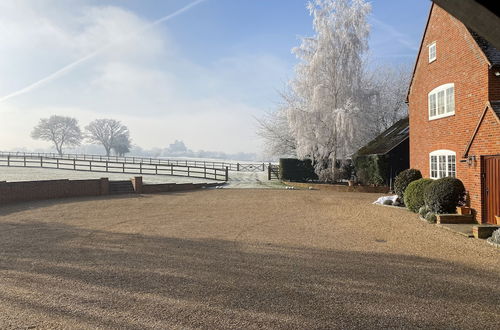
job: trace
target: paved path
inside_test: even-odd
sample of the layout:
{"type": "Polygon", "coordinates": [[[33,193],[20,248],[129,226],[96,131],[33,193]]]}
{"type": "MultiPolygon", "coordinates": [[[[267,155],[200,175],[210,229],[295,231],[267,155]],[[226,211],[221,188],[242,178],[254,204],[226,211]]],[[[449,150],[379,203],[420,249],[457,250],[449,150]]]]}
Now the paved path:
{"type": "Polygon", "coordinates": [[[317,191],[223,189],[171,194],[42,202],[0,207],[0,329],[69,329],[88,328],[153,329],[221,328],[244,329],[308,329],[321,328],[352,329],[422,328],[445,329],[500,329],[500,252],[481,241],[466,238],[417,220],[415,216],[405,211],[370,204],[378,195],[317,191]]]}

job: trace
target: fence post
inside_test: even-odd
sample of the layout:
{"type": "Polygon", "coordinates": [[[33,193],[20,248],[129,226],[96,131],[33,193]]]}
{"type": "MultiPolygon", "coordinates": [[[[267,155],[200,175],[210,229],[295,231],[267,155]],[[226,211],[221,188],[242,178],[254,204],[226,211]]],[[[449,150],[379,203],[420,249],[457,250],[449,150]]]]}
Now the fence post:
{"type": "Polygon", "coordinates": [[[90,159],[89,164],[89,171],[92,171],[92,162],[90,159]]]}
{"type": "Polygon", "coordinates": [[[24,162],[24,167],[26,167],[26,156],[25,154],[23,158],[24,162]]]}
{"type": "Polygon", "coordinates": [[[228,174],[229,170],[227,166],[225,168],[225,180],[227,183],[228,179],[228,174]]]}
{"type": "Polygon", "coordinates": [[[125,162],[123,162],[122,165],[122,172],[125,173],[125,162]]]}
{"type": "Polygon", "coordinates": [[[173,165],[171,165],[171,175],[173,175],[173,165]]]}
{"type": "Polygon", "coordinates": [[[7,166],[10,166],[10,157],[8,154],[7,159],[7,166]]]}
{"type": "Polygon", "coordinates": [[[188,165],[187,170],[187,176],[190,177],[190,168],[188,165]]]}
{"type": "Polygon", "coordinates": [[[43,156],[40,156],[40,166],[43,167],[43,156]]]}
{"type": "Polygon", "coordinates": [[[140,174],[142,174],[142,161],[140,164],[140,174]]]}
{"type": "Polygon", "coordinates": [[[268,171],[268,180],[271,180],[271,165],[269,162],[268,171]]]}
{"type": "Polygon", "coordinates": [[[108,172],[108,162],[107,160],[105,164],[106,168],[106,172],[108,172]]]}
{"type": "Polygon", "coordinates": [[[56,166],[58,170],[59,168],[59,158],[56,158],[56,166]]]}
{"type": "Polygon", "coordinates": [[[265,171],[265,163],[262,163],[262,171],[265,171]]]}
{"type": "Polygon", "coordinates": [[[155,174],[158,174],[158,166],[159,165],[155,164],[155,174]]]}
{"type": "MultiPolygon", "coordinates": [[[[240,171],[240,165],[241,164],[237,163],[237,171],[240,171]]],[[[227,167],[226,166],[226,168],[227,168],[227,167]]]]}
{"type": "Polygon", "coordinates": [[[73,165],[75,171],[76,169],[76,159],[77,158],[73,159],[73,165]]]}

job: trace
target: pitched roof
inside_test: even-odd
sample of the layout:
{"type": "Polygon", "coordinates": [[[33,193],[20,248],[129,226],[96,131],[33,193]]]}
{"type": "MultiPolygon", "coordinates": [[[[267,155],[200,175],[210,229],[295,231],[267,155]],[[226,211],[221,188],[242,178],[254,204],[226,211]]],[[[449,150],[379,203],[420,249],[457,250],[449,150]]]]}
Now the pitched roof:
{"type": "Polygon", "coordinates": [[[491,106],[492,110],[496,113],[497,117],[500,118],[500,101],[490,101],[491,106]]]}
{"type": "Polygon", "coordinates": [[[409,121],[408,117],[400,120],[379,135],[365,146],[360,149],[356,154],[357,156],[364,155],[381,154],[385,154],[389,152],[400,144],[404,141],[409,138],[409,121]]]}
{"type": "Polygon", "coordinates": [[[499,65],[500,65],[500,51],[493,46],[493,45],[483,38],[478,34],[469,28],[468,29],[468,30],[471,35],[483,52],[492,66],[499,65]]]}

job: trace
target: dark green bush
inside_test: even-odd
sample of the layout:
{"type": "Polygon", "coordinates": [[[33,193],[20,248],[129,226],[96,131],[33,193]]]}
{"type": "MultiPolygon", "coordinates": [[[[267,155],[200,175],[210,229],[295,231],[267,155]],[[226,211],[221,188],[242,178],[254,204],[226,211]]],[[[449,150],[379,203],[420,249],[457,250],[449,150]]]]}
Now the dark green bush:
{"type": "Polygon", "coordinates": [[[301,160],[292,158],[281,158],[279,163],[280,163],[280,180],[297,181],[306,181],[317,180],[318,178],[317,174],[315,173],[314,168],[310,159],[301,160]]]}
{"type": "Polygon", "coordinates": [[[385,200],[384,199],[383,205],[392,205],[393,203],[393,201],[389,199],[385,200]]]}
{"type": "Polygon", "coordinates": [[[456,213],[456,207],[465,204],[465,188],[462,182],[458,179],[451,177],[446,177],[434,181],[425,188],[424,193],[425,206],[426,204],[432,212],[439,214],[452,213],[456,213]]]}
{"type": "Polygon", "coordinates": [[[406,206],[410,211],[417,213],[421,207],[425,205],[424,198],[424,189],[434,181],[430,179],[423,178],[410,182],[404,192],[404,202],[406,206]]]}
{"type": "Polygon", "coordinates": [[[422,175],[420,171],[416,169],[408,169],[399,173],[396,177],[394,183],[394,191],[398,196],[401,201],[404,202],[404,193],[407,187],[411,182],[422,178],[422,175]]]}

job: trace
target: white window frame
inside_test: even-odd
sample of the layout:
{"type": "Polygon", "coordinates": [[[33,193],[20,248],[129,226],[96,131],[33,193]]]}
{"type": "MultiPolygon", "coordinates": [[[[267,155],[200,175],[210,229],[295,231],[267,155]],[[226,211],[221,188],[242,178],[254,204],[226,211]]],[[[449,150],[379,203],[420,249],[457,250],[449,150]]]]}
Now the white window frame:
{"type": "Polygon", "coordinates": [[[436,60],[437,56],[437,50],[436,43],[435,41],[428,45],[428,57],[429,63],[430,63],[436,60]],[[434,49],[433,56],[432,55],[431,49],[434,49]]]}
{"type": "Polygon", "coordinates": [[[436,150],[430,153],[429,154],[429,177],[432,179],[437,179],[445,177],[456,177],[457,172],[456,169],[456,152],[449,150],[442,149],[440,150],[436,150]],[[433,160],[435,160],[435,165],[433,168],[433,160]]]}
{"type": "Polygon", "coordinates": [[[428,93],[428,116],[429,120],[433,120],[455,115],[455,88],[454,83],[448,83],[437,87],[428,93]],[[434,115],[431,114],[431,98],[434,98],[435,102],[435,108],[434,115]],[[443,106],[443,113],[439,115],[440,106],[443,106]],[[442,102],[439,102],[439,98],[440,94],[443,95],[442,102]],[[448,92],[451,87],[453,92],[448,92]]]}

